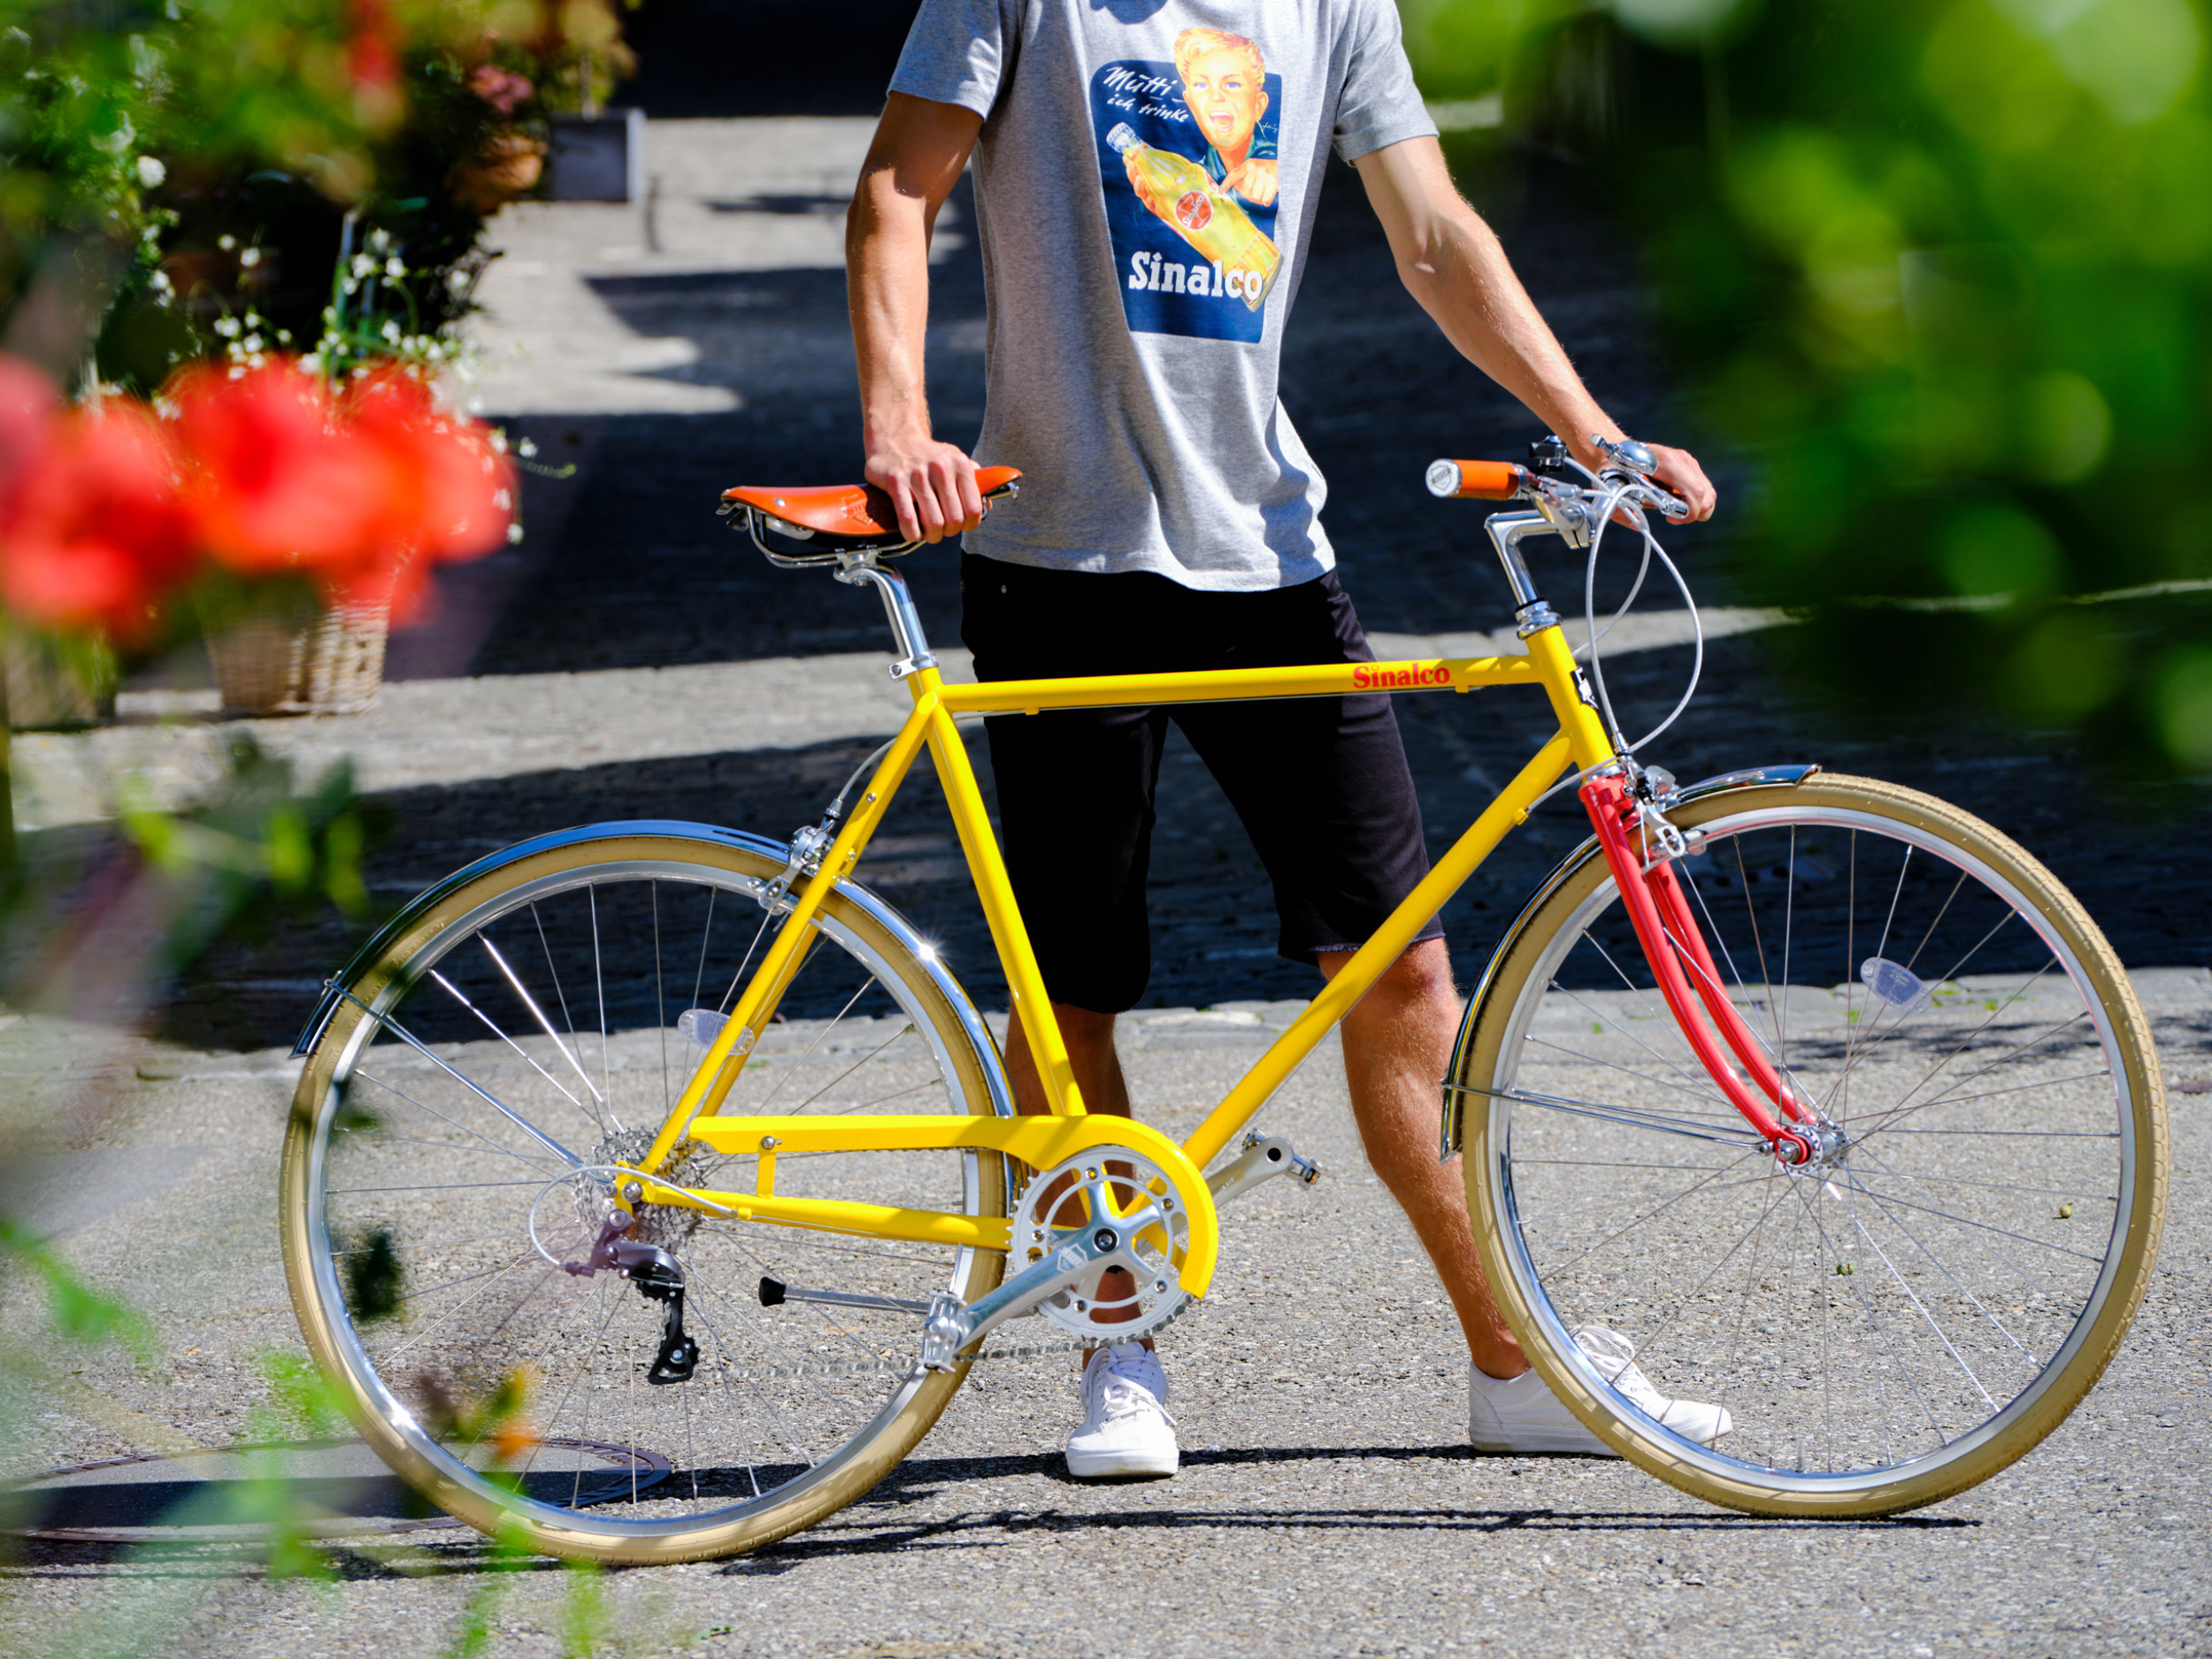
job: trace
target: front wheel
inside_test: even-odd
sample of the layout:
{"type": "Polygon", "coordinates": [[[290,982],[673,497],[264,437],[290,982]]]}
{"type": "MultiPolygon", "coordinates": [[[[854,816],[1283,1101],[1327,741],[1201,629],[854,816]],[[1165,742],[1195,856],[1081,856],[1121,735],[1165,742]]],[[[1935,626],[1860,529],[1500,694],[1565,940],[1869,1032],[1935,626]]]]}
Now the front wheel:
{"type": "MultiPolygon", "coordinates": [[[[641,1158],[762,950],[771,919],[757,896],[785,868],[780,848],[702,828],[651,826],[555,838],[495,860],[428,896],[348,974],[346,1001],[319,1030],[299,1086],[284,1156],[282,1239],[292,1294],[307,1340],[373,1448],[430,1499],[464,1520],[556,1555],[608,1562],[675,1562],[756,1548],[833,1513],[879,1481],[940,1416],[961,1376],[914,1371],[919,1320],[900,1310],[761,1303],[762,1279],[916,1302],[946,1289],[970,1302],[998,1284],[1003,1258],[992,1252],[797,1231],[680,1207],[641,1205],[626,1237],[665,1250],[680,1270],[689,1355],[672,1351],[671,1302],[648,1283],[588,1266],[608,1218],[606,1166],[641,1158]]],[[[800,968],[723,1110],[735,1113],[1010,1112],[988,1032],[926,946],[864,891],[841,887],[822,906],[800,968]]],[[[1007,1212],[1003,1161],[995,1154],[954,1151],[783,1156],[775,1192],[1000,1217],[1007,1212]]],[[[748,1193],[764,1179],[759,1155],[724,1157],[686,1141],[662,1172],[678,1186],[748,1193]]]]}
{"type": "Polygon", "coordinates": [[[2057,1425],[2098,1378],[2121,1340],[2147,1283],[2162,1217],[2167,1162],[2162,1092],[2147,1026],[2118,961],[2075,900],[2026,852],[1984,824],[1933,798],[1870,780],[1822,775],[1796,787],[1720,791],[1669,814],[1679,828],[1702,832],[1675,868],[1735,1004],[1770,1056],[1842,1133],[1839,1145],[1801,1167],[1779,1164],[1705,1075],[1660,997],[1601,856],[1587,849],[1534,901],[1485,981],[1455,1056],[1471,1216],[1494,1288],[1536,1368],[1568,1407],[1618,1452],[1687,1493],[1746,1511],[1830,1517],[1892,1513],[1933,1502],[2004,1469],[2057,1425]],[[1671,1433],[1609,1385],[1572,1334],[1594,1325],[1624,1335],[1661,1394],[1725,1405],[1735,1426],[1710,1448],[1671,1433]]]}

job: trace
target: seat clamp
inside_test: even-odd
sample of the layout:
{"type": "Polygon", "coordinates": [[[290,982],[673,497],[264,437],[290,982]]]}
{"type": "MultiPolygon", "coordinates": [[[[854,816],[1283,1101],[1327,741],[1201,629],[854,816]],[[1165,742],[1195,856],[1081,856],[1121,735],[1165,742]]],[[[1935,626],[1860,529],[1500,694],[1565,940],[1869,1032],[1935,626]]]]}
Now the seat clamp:
{"type": "Polygon", "coordinates": [[[895,661],[888,664],[888,673],[894,680],[902,680],[925,669],[935,668],[940,664],[933,654],[926,651],[895,661]]]}

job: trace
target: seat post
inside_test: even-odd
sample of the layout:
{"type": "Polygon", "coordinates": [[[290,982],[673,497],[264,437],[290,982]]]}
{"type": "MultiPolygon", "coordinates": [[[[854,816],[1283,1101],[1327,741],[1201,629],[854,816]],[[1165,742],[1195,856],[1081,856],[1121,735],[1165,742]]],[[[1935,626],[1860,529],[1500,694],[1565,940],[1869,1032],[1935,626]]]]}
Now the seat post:
{"type": "Polygon", "coordinates": [[[937,667],[937,660],[929,650],[923,626],[907,585],[897,573],[882,569],[872,553],[841,557],[835,580],[850,586],[873,585],[880,595],[901,658],[889,665],[893,679],[903,679],[922,669],[937,667]]]}

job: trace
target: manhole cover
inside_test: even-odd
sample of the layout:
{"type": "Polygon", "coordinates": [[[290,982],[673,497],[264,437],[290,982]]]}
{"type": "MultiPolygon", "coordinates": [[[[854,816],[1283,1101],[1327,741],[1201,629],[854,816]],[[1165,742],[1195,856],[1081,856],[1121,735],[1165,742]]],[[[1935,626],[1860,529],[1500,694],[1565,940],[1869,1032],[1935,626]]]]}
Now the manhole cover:
{"type": "MultiPolygon", "coordinates": [[[[302,1519],[310,1537],[338,1538],[455,1528],[461,1524],[438,1510],[389,1471],[365,1445],[355,1440],[327,1440],[116,1458],[49,1471],[0,1492],[1,1532],[62,1542],[249,1542],[265,1534],[273,1509],[302,1519]]],[[[539,1501],[582,1508],[647,1490],[667,1477],[669,1463],[657,1455],[597,1442],[563,1439],[541,1442],[522,1488],[539,1501]]]]}

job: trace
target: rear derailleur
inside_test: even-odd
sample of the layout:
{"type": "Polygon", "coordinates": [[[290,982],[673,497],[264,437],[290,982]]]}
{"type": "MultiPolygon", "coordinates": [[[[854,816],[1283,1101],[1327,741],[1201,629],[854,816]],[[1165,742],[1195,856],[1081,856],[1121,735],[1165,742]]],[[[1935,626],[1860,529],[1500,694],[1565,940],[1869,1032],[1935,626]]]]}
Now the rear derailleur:
{"type": "Polygon", "coordinates": [[[607,1221],[587,1261],[563,1263],[565,1271],[584,1277],[607,1268],[629,1279],[645,1299],[664,1303],[662,1340],[645,1379],[651,1385],[666,1385],[687,1381],[693,1377],[700,1356],[699,1344],[686,1331],[683,1321],[685,1282],[681,1266],[665,1248],[619,1236],[634,1218],[619,1215],[607,1221]]]}

